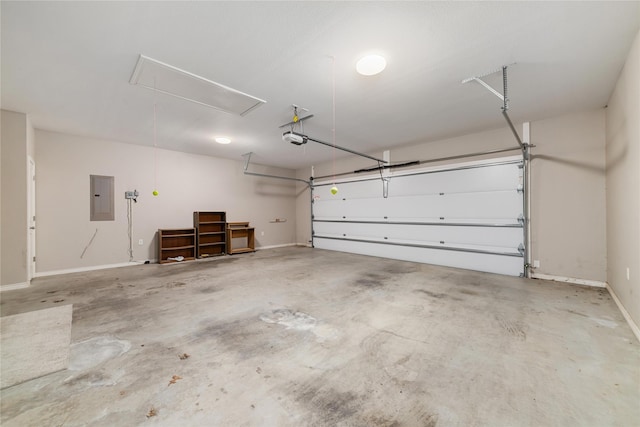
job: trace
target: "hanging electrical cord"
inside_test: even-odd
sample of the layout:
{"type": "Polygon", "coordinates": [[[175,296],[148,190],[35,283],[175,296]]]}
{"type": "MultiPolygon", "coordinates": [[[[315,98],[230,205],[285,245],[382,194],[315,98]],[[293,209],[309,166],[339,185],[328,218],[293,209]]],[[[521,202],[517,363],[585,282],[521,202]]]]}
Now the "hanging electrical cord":
{"type": "Polygon", "coordinates": [[[333,185],[330,190],[333,195],[337,194],[338,190],[337,186],[335,184],[335,174],[336,152],[336,111],[335,76],[335,57],[332,56],[332,121],[332,142],[333,146],[332,157],[333,155],[332,164],[332,181],[333,185]]]}
{"type": "Polygon", "coordinates": [[[128,230],[129,247],[128,251],[129,255],[129,262],[133,262],[133,254],[132,231],[132,199],[127,199],[127,215],[128,227],[127,232],[128,230]]]}
{"type": "MultiPolygon", "coordinates": [[[[303,117],[301,120],[298,114],[298,105],[293,104],[294,111],[292,120],[289,124],[290,126],[290,132],[293,133],[295,132],[295,127],[297,126],[300,133],[304,134],[304,119],[314,116],[312,115],[303,117]]],[[[303,147],[303,155],[306,156],[306,144],[303,147]]],[[[303,110],[308,111],[304,107],[303,110]]]]}
{"type": "Polygon", "coordinates": [[[378,165],[378,169],[380,174],[381,180],[385,181],[384,180],[383,173],[384,165],[379,160],[378,165]]]}
{"type": "Polygon", "coordinates": [[[156,104],[154,99],[153,114],[153,131],[154,153],[154,189],[157,188],[157,119],[156,104]]]}
{"type": "MultiPolygon", "coordinates": [[[[304,134],[304,121],[300,121],[299,124],[300,132],[304,134]]],[[[306,156],[306,143],[304,147],[303,145],[303,155],[306,156]]]]}
{"type": "Polygon", "coordinates": [[[294,106],[294,114],[292,120],[293,123],[297,123],[299,120],[298,112],[297,110],[298,108],[295,104],[294,106]]]}
{"type": "Polygon", "coordinates": [[[97,227],[93,235],[88,243],[85,247],[80,256],[81,260],[82,259],[88,249],[93,242],[98,232],[98,228],[97,227]]]}
{"type": "Polygon", "coordinates": [[[154,155],[154,188],[152,192],[153,196],[158,196],[157,183],[157,169],[158,171],[157,148],[157,103],[156,99],[157,95],[156,84],[156,79],[154,75],[154,87],[153,110],[153,133],[154,155]]]}

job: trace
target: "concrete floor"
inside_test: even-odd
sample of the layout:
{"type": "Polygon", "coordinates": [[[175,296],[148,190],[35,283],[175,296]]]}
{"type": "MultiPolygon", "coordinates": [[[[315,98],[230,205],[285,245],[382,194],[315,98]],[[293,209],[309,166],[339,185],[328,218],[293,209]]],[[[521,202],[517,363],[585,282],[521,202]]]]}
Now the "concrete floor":
{"type": "Polygon", "coordinates": [[[1,390],[1,426],[436,426],[640,426],[640,346],[606,290],[531,280],[305,248],[290,247],[181,264],[137,266],[36,279],[30,289],[3,292],[0,312],[5,315],[62,304],[74,305],[70,369],[1,390]]]}

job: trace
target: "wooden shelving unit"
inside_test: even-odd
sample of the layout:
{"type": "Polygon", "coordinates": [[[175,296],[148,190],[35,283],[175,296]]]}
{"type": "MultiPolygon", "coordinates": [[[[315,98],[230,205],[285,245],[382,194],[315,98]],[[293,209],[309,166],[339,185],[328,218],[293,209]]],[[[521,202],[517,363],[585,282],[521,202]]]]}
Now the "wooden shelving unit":
{"type": "Polygon", "coordinates": [[[226,212],[194,212],[194,225],[196,232],[196,258],[224,255],[226,251],[227,242],[226,235],[226,212]]]}
{"type": "Polygon", "coordinates": [[[178,262],[167,258],[174,258],[182,256],[185,261],[195,259],[196,251],[196,236],[194,227],[184,229],[158,229],[158,260],[160,264],[167,263],[178,262]]]}
{"type": "Polygon", "coordinates": [[[255,251],[254,227],[249,227],[249,222],[231,222],[227,224],[227,253],[230,254],[242,253],[255,251]],[[234,247],[233,239],[239,239],[241,238],[245,239],[246,244],[238,247],[234,247]]]}

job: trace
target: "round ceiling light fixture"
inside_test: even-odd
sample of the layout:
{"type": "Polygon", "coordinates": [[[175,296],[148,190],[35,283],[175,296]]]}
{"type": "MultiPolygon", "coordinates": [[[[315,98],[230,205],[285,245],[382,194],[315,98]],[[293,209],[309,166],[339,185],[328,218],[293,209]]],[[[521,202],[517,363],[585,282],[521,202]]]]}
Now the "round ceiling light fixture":
{"type": "Polygon", "coordinates": [[[222,144],[228,144],[232,141],[229,138],[225,137],[215,137],[214,139],[217,143],[222,144]]]}
{"type": "Polygon", "coordinates": [[[356,64],[356,69],[359,74],[367,76],[370,76],[378,74],[384,70],[386,66],[386,62],[385,58],[379,55],[368,55],[361,58],[356,64]]]}

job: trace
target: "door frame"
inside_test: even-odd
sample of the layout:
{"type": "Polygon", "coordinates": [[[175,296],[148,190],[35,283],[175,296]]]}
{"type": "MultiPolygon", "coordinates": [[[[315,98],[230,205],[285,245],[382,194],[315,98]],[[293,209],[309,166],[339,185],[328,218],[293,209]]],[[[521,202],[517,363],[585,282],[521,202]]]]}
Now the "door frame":
{"type": "Polygon", "coordinates": [[[36,167],[34,159],[30,156],[27,156],[28,161],[27,169],[28,167],[27,203],[27,283],[30,283],[32,278],[34,278],[36,273],[36,167]]]}

